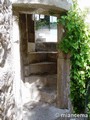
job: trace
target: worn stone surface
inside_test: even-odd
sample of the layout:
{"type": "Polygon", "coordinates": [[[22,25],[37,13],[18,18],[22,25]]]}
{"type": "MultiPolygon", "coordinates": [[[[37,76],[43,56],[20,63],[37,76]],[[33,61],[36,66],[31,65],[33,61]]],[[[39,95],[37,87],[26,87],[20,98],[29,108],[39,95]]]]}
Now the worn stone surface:
{"type": "MultiPolygon", "coordinates": [[[[37,63],[46,61],[51,62],[57,62],[57,56],[58,56],[57,52],[49,51],[44,51],[38,52],[40,51],[36,52],[30,52],[28,55],[28,57],[25,57],[24,60],[24,65],[28,65],[32,63],[37,63]]],[[[50,49],[50,48],[49,47],[49,49],[50,49]]]]}
{"type": "Polygon", "coordinates": [[[39,74],[56,74],[57,72],[57,64],[54,62],[39,62],[41,63],[37,63],[31,64],[27,66],[25,66],[25,76],[33,75],[37,74],[41,75],[39,74]],[[54,69],[53,70],[53,68],[54,68],[54,69]]]}
{"type": "Polygon", "coordinates": [[[42,80],[43,81],[39,81],[39,79],[38,79],[36,80],[32,81],[34,80],[27,82],[29,81],[25,82],[25,87],[23,91],[23,95],[24,93],[26,94],[22,97],[24,97],[23,101],[24,99],[23,103],[26,104],[28,102],[32,101],[37,102],[42,101],[44,103],[53,104],[51,105],[56,105],[56,87],[51,87],[53,86],[48,87],[47,88],[46,83],[43,82],[47,82],[42,80]]]}
{"type": "Polygon", "coordinates": [[[35,107],[33,107],[34,105],[33,106],[32,104],[32,109],[30,104],[25,105],[23,109],[24,109],[23,112],[23,120],[58,120],[56,119],[61,120],[67,120],[65,119],[60,119],[61,114],[69,113],[69,110],[65,109],[61,110],[63,109],[59,109],[53,106],[51,106],[47,104],[44,104],[40,103],[42,104],[38,103],[40,104],[35,105],[35,107]]]}
{"type": "Polygon", "coordinates": [[[53,51],[57,51],[57,43],[53,42],[36,42],[36,51],[50,51],[48,52],[53,51]]]}
{"type": "Polygon", "coordinates": [[[47,103],[52,105],[56,105],[56,90],[51,87],[51,88],[42,89],[40,92],[41,99],[39,100],[45,103],[47,103]]]}
{"type": "Polygon", "coordinates": [[[27,58],[25,58],[24,63],[25,64],[27,65],[32,63],[36,63],[40,62],[47,61],[47,53],[46,52],[42,53],[44,52],[31,52],[29,53],[27,58]]]}
{"type": "Polygon", "coordinates": [[[56,88],[57,82],[57,74],[52,74],[54,75],[30,75],[29,77],[25,77],[25,82],[29,82],[27,83],[32,84],[34,82],[38,82],[38,85],[39,87],[44,86],[45,87],[46,86],[50,86],[54,87],[55,86],[56,88]]]}

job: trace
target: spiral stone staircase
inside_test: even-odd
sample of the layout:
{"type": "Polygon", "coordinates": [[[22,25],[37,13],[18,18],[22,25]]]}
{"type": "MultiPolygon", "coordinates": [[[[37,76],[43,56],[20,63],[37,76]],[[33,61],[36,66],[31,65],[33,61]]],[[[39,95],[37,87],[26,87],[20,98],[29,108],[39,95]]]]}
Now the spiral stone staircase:
{"type": "Polygon", "coordinates": [[[23,111],[23,116],[24,120],[58,120],[61,114],[68,112],[68,110],[66,110],[58,109],[56,106],[56,102],[57,92],[56,94],[57,88],[57,52],[55,51],[38,51],[36,52],[32,52],[28,54],[28,57],[26,62],[25,65],[24,69],[25,73],[24,72],[25,78],[25,83],[26,87],[30,90],[30,94],[31,100],[30,102],[24,104],[23,111]],[[28,86],[27,84],[28,82],[28,86]]]}
{"type": "Polygon", "coordinates": [[[57,57],[57,52],[33,52],[29,54],[28,57],[28,61],[26,65],[25,66],[25,82],[28,82],[29,84],[36,83],[37,90],[39,91],[40,95],[41,96],[40,101],[47,102],[47,103],[53,101],[55,101],[56,97],[57,76],[57,64],[56,60],[57,62],[56,55],[57,57]],[[53,56],[53,59],[49,58],[53,56]]]}

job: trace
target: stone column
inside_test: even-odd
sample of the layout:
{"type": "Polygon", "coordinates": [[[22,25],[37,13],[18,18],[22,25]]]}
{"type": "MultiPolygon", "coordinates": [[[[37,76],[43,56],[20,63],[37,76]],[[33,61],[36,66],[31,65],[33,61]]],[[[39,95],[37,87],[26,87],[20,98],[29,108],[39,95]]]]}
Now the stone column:
{"type": "MultiPolygon", "coordinates": [[[[69,60],[70,56],[66,54],[65,55],[62,51],[58,51],[58,55],[57,66],[57,105],[59,108],[63,108],[64,109],[68,108],[68,99],[69,95],[68,97],[69,93],[69,82],[70,78],[69,80],[70,66],[70,58],[69,60]]],[[[60,42],[61,41],[63,36],[64,36],[64,30],[62,25],[58,24],[58,42],[60,42]]]]}

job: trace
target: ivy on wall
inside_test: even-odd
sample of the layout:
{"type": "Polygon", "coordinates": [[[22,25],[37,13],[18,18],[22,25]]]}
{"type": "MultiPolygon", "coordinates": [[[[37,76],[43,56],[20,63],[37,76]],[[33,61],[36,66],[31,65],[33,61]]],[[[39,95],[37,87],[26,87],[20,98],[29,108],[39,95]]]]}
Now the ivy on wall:
{"type": "Polygon", "coordinates": [[[89,98],[88,96],[90,91],[89,83],[90,79],[90,30],[88,26],[85,22],[85,17],[86,19],[87,12],[82,12],[75,1],[73,5],[66,15],[64,15],[59,19],[58,20],[59,23],[62,24],[65,30],[65,34],[66,33],[62,40],[59,44],[59,49],[63,51],[65,53],[70,53],[71,57],[71,59],[70,57],[71,62],[70,81],[70,94],[71,100],[74,110],[74,112],[79,114],[80,113],[85,113],[85,111],[89,112],[90,111],[89,98]]]}

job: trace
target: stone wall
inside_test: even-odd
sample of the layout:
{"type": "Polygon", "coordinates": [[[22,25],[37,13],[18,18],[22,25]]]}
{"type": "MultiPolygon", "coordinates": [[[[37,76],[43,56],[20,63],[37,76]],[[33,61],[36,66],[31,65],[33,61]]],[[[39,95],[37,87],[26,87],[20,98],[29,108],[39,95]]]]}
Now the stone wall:
{"type": "Polygon", "coordinates": [[[12,8],[10,1],[8,0],[0,0],[0,120],[14,120],[14,107],[13,90],[13,77],[14,77],[12,65],[12,54],[11,50],[12,52],[11,43],[12,45],[11,39],[11,35],[12,15],[11,6],[12,8]]]}
{"type": "MultiPolygon", "coordinates": [[[[68,9],[69,11],[71,4],[72,6],[72,0],[13,0],[13,3],[17,3],[15,4],[20,3],[24,3],[25,6],[26,4],[27,3],[32,5],[36,3],[38,6],[39,4],[41,8],[42,5],[47,5],[48,7],[48,4],[50,8],[50,6],[54,7],[58,7],[60,10],[60,8],[67,11],[68,9]]],[[[28,5],[27,6],[28,8],[28,5]]]]}

